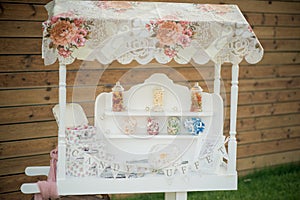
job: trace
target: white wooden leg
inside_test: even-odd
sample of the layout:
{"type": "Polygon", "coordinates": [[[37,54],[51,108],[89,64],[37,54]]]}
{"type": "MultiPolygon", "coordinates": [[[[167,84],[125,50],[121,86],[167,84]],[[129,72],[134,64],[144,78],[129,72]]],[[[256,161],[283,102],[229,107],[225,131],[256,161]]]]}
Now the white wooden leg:
{"type": "Polygon", "coordinates": [[[60,64],[59,69],[59,107],[60,111],[59,115],[59,122],[58,143],[58,153],[57,174],[57,180],[64,180],[65,178],[66,171],[65,170],[65,157],[66,153],[65,132],[65,123],[66,97],[66,65],[60,64]]]}
{"type": "Polygon", "coordinates": [[[165,193],[165,200],[187,200],[187,192],[168,192],[170,193],[165,193]]]}
{"type": "Polygon", "coordinates": [[[221,64],[215,63],[215,67],[214,82],[214,93],[216,94],[220,94],[220,87],[221,71],[221,64]]]}
{"type": "Polygon", "coordinates": [[[229,156],[228,167],[228,173],[236,173],[236,159],[237,151],[236,132],[237,111],[238,95],[238,83],[239,65],[235,63],[232,67],[232,80],[231,93],[230,112],[230,138],[228,144],[228,152],[229,156]]]}
{"type": "Polygon", "coordinates": [[[187,192],[176,192],[176,200],[187,200],[187,192]]]}
{"type": "Polygon", "coordinates": [[[176,200],[176,193],[174,192],[167,192],[169,193],[165,193],[165,200],[176,200]]]}

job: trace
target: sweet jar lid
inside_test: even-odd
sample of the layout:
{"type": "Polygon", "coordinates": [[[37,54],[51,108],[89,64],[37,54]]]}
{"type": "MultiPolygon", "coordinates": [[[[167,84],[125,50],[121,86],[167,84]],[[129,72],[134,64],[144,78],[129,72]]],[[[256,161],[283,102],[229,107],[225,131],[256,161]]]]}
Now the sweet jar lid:
{"type": "Polygon", "coordinates": [[[197,81],[191,89],[193,91],[198,91],[202,92],[204,90],[200,87],[198,82],[197,81]]]}
{"type": "Polygon", "coordinates": [[[114,87],[113,86],[112,91],[124,91],[124,89],[120,83],[119,80],[114,87]]]}

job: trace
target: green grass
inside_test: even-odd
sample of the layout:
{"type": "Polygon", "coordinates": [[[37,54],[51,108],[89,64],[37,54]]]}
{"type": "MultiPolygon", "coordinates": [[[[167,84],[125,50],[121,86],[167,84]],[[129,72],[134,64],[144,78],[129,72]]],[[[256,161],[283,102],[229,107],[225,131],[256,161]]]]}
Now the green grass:
{"type": "MultiPolygon", "coordinates": [[[[223,191],[201,192],[188,192],[188,200],[253,200],[300,200],[300,163],[296,164],[290,164],[261,170],[240,178],[239,177],[238,190],[236,191],[223,191]]],[[[147,194],[135,195],[131,197],[124,198],[123,200],[160,200],[164,199],[164,194],[160,193],[154,194],[147,194]]]]}

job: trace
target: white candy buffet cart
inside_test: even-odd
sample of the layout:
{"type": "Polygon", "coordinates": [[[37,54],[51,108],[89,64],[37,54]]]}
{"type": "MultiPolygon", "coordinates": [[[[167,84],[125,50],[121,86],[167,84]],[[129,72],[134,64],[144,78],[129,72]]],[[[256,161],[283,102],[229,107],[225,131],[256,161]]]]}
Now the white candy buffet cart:
{"type": "MultiPolygon", "coordinates": [[[[59,125],[58,140],[58,157],[56,182],[59,195],[66,195],[164,192],[166,200],[177,199],[187,199],[187,191],[228,190],[237,190],[236,153],[237,149],[236,134],[236,126],[238,91],[238,78],[239,64],[243,59],[252,64],[259,62],[263,55],[263,49],[252,30],[236,5],[221,5],[174,3],[96,1],[56,0],[46,5],[50,17],[43,25],[43,56],[46,66],[59,61],[59,105],[53,109],[59,125]],[[96,60],[105,66],[116,60],[121,64],[128,64],[134,60],[143,66],[154,60],[159,64],[166,64],[173,60],[180,64],[186,64],[192,62],[202,65],[210,62],[214,62],[214,93],[201,92],[201,109],[191,112],[191,88],[175,83],[164,73],[154,73],[142,83],[134,85],[128,91],[122,91],[122,86],[117,84],[114,89],[119,89],[122,96],[122,102],[114,108],[114,92],[99,94],[96,99],[95,106],[94,126],[87,125],[87,119],[79,104],[66,104],[66,73],[67,65],[71,65],[75,59],[92,61],[96,60]],[[221,65],[225,63],[232,63],[232,79],[230,107],[230,127],[229,138],[223,137],[224,109],[223,101],[220,95],[221,65]],[[225,146],[228,141],[228,154],[225,146]]],[[[28,167],[25,171],[27,175],[47,175],[50,167],[28,167]]],[[[25,183],[21,189],[23,193],[39,193],[39,186],[34,183],[25,183]]]]}

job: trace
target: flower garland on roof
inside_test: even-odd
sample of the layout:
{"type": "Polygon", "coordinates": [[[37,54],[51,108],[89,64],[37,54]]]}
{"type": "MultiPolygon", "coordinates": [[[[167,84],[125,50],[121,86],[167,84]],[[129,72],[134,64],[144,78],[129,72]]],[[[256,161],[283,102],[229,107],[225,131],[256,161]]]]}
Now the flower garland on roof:
{"type": "Polygon", "coordinates": [[[191,22],[184,21],[166,20],[158,19],[160,20],[152,21],[151,19],[150,23],[146,24],[146,29],[149,31],[153,32],[152,38],[153,37],[155,37],[158,41],[158,47],[162,48],[164,50],[164,54],[171,58],[174,58],[182,48],[190,47],[193,36],[195,33],[195,23],[191,22]]]}
{"type": "Polygon", "coordinates": [[[91,29],[92,21],[86,21],[80,18],[74,18],[54,16],[52,18],[43,24],[44,36],[46,38],[52,39],[49,45],[49,49],[56,49],[59,55],[65,58],[69,57],[75,50],[81,47],[85,46],[86,41],[88,40],[91,29]]]}

